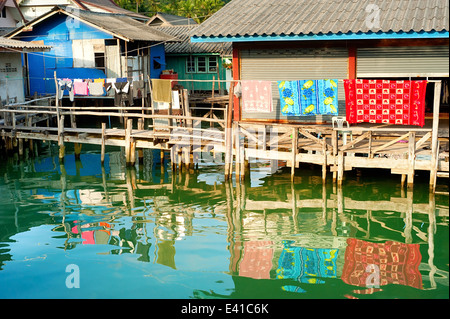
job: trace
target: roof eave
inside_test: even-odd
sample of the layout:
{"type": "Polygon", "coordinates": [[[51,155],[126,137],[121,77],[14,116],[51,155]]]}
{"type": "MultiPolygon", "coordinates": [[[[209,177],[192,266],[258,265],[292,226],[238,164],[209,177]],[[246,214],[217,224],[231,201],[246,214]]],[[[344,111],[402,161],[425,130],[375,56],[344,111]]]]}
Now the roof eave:
{"type": "Polygon", "coordinates": [[[354,33],[353,32],[332,34],[333,33],[322,34],[274,35],[246,35],[242,36],[240,35],[230,36],[232,35],[224,36],[192,36],[190,41],[194,43],[213,42],[257,42],[280,41],[300,41],[323,40],[361,40],[384,39],[417,39],[430,38],[428,39],[437,38],[449,38],[449,31],[445,30],[439,31],[428,31],[391,32],[372,32],[364,33],[360,32],[354,33]]]}

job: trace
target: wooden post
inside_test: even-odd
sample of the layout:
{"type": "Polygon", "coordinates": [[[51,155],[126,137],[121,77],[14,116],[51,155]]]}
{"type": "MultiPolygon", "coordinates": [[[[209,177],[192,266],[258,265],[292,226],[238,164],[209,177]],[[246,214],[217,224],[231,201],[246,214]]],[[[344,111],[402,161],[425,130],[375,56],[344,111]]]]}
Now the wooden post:
{"type": "Polygon", "coordinates": [[[322,181],[324,185],[326,183],[327,165],[327,146],[325,138],[325,135],[323,138],[322,152],[323,150],[323,157],[322,174],[322,181]]]}
{"type": "Polygon", "coordinates": [[[19,156],[22,157],[24,153],[24,149],[23,140],[24,139],[20,138],[18,140],[19,145],[18,143],[19,147],[19,156]]]}
{"type": "Polygon", "coordinates": [[[225,180],[230,179],[232,174],[233,144],[233,128],[232,124],[233,100],[234,85],[235,84],[231,83],[229,91],[229,101],[227,111],[225,115],[226,124],[225,129],[225,180]]]}
{"type": "Polygon", "coordinates": [[[131,139],[132,127],[132,119],[128,119],[126,123],[125,134],[125,152],[126,164],[127,166],[131,166],[132,162],[131,161],[131,155],[132,143],[131,139]]]}
{"type": "Polygon", "coordinates": [[[438,162],[439,158],[438,136],[439,122],[440,103],[441,87],[441,80],[434,83],[435,87],[434,90],[433,113],[432,131],[431,150],[430,175],[429,188],[430,192],[434,192],[436,183],[438,162]]]}
{"type": "Polygon", "coordinates": [[[415,163],[415,132],[410,132],[409,134],[408,155],[408,168],[407,185],[408,189],[412,188],[413,187],[414,179],[414,173],[415,167],[414,169],[415,163]]]}
{"type": "Polygon", "coordinates": [[[239,124],[237,123],[233,123],[233,130],[235,143],[235,173],[236,183],[240,182],[239,174],[240,176],[241,154],[240,148],[241,148],[239,129],[239,124]]]}
{"type": "Polygon", "coordinates": [[[65,152],[64,139],[64,115],[61,115],[59,119],[58,117],[58,135],[59,155],[59,161],[62,162],[64,161],[65,152]]]}
{"type": "Polygon", "coordinates": [[[106,127],[106,123],[102,123],[101,147],[101,163],[103,167],[105,160],[105,143],[106,135],[105,137],[106,127]]]}
{"type": "Polygon", "coordinates": [[[344,168],[344,153],[345,152],[341,151],[339,152],[338,153],[338,172],[337,176],[338,182],[338,186],[341,186],[343,182],[344,168]]]}
{"type": "Polygon", "coordinates": [[[293,181],[294,179],[296,163],[296,159],[298,144],[298,130],[295,126],[295,128],[292,128],[292,157],[291,176],[291,180],[293,181]]]}
{"type": "Polygon", "coordinates": [[[337,159],[338,149],[337,130],[333,130],[332,135],[332,149],[334,161],[333,178],[333,184],[336,183],[337,177],[337,167],[336,163],[337,159]]]}
{"type": "MultiPolygon", "coordinates": [[[[143,164],[143,150],[144,149],[140,148],[138,150],[138,159],[139,165],[143,164]]],[[[144,118],[139,118],[138,121],[138,130],[143,131],[144,129],[144,118]]]]}
{"type": "Polygon", "coordinates": [[[74,146],[75,160],[80,160],[82,145],[81,143],[75,143],[74,146]]]}

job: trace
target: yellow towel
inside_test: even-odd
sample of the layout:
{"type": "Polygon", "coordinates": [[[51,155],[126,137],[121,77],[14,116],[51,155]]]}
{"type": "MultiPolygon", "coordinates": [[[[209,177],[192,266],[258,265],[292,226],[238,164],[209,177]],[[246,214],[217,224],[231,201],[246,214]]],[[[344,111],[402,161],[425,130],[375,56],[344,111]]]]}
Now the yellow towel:
{"type": "Polygon", "coordinates": [[[161,102],[172,103],[171,82],[170,80],[160,79],[152,79],[152,87],[153,101],[157,102],[161,102]]]}
{"type": "Polygon", "coordinates": [[[94,83],[105,83],[105,79],[101,78],[97,79],[94,79],[94,83]]]}

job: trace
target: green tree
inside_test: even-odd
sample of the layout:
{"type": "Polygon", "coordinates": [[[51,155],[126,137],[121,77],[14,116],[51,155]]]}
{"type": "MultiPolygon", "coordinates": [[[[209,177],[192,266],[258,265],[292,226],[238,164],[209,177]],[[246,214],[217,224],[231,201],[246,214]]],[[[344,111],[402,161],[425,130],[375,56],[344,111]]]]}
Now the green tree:
{"type": "Polygon", "coordinates": [[[137,12],[151,16],[159,12],[163,12],[176,15],[192,18],[197,22],[201,23],[231,0],[116,0],[116,3],[123,8],[128,10],[137,12]]]}

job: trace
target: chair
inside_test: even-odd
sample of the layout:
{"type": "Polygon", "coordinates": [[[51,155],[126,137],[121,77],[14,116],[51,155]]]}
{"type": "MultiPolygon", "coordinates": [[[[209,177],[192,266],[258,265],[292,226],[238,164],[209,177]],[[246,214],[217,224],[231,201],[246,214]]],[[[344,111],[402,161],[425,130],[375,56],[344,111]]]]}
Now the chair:
{"type": "MultiPolygon", "coordinates": [[[[332,117],[332,126],[333,128],[337,127],[338,129],[342,129],[344,128],[344,124],[346,124],[346,127],[349,128],[350,126],[348,122],[345,117],[341,117],[336,116],[332,117]]],[[[346,145],[347,143],[347,135],[351,135],[350,136],[351,141],[353,141],[352,132],[350,131],[339,130],[341,133],[343,137],[343,145],[346,145]]]]}

